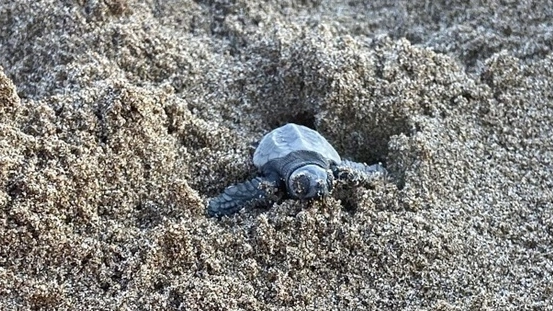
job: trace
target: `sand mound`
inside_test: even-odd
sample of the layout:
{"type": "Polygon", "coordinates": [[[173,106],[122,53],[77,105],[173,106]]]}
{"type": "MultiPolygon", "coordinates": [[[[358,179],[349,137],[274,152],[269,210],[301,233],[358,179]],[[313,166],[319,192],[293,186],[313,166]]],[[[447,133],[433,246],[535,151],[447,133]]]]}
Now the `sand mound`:
{"type": "Polygon", "coordinates": [[[469,5],[462,1],[452,3],[406,2],[348,2],[153,1],[104,0],[83,2],[13,1],[0,5],[0,309],[182,309],[186,310],[333,309],[545,309],[553,303],[553,181],[553,107],[552,4],[469,5]],[[324,202],[283,201],[269,208],[250,209],[220,220],[205,217],[205,202],[229,184],[255,176],[249,146],[267,131],[290,121],[318,129],[343,156],[369,163],[381,160],[393,174],[393,181],[379,183],[370,188],[343,186],[324,202]]]}

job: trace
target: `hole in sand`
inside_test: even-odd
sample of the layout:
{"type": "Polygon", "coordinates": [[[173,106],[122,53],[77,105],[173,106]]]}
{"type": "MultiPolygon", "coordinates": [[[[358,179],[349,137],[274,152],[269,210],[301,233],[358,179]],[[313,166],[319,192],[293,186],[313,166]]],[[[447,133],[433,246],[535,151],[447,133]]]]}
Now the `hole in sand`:
{"type": "Polygon", "coordinates": [[[407,118],[399,118],[388,115],[384,112],[381,112],[364,118],[360,121],[353,118],[348,119],[345,117],[335,118],[320,118],[316,124],[319,131],[336,149],[342,158],[371,165],[379,162],[389,169],[391,158],[389,152],[389,141],[393,136],[402,134],[409,135],[410,129],[407,118]]]}
{"type": "Polygon", "coordinates": [[[293,123],[305,126],[310,128],[316,130],[315,121],[315,116],[311,113],[307,111],[304,111],[292,116],[285,118],[283,122],[280,122],[278,126],[280,126],[284,125],[288,123],[293,123]]]}

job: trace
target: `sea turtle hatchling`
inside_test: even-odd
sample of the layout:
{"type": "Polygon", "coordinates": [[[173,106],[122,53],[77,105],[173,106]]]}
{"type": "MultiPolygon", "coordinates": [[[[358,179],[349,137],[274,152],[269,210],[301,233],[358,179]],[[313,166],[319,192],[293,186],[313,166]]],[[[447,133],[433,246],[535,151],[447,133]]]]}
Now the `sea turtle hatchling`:
{"type": "Polygon", "coordinates": [[[264,136],[255,150],[253,157],[253,163],[259,170],[260,176],[248,181],[231,186],[225,189],[222,194],[210,200],[207,211],[210,216],[220,216],[232,214],[247,206],[256,206],[270,203],[275,200],[277,192],[286,190],[284,194],[293,199],[314,199],[326,196],[331,192],[335,179],[342,179],[347,182],[360,183],[369,182],[376,178],[387,175],[387,171],[381,164],[367,165],[342,159],[337,152],[327,140],[317,132],[305,126],[290,123],[275,129],[264,136]]]}

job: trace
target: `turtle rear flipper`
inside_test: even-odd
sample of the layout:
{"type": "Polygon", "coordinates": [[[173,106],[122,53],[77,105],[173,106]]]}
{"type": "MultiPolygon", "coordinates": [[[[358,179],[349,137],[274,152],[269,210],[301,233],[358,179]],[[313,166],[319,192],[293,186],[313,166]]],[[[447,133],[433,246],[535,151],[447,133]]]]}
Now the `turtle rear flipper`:
{"type": "Polygon", "coordinates": [[[339,165],[335,165],[332,169],[335,177],[337,179],[345,180],[349,182],[360,184],[367,184],[377,179],[381,178],[385,178],[389,175],[387,171],[380,163],[368,166],[362,163],[355,162],[347,160],[343,160],[339,165]]]}
{"type": "Polygon", "coordinates": [[[252,207],[268,203],[275,200],[275,194],[278,189],[278,183],[262,177],[258,177],[251,180],[231,186],[225,189],[222,194],[210,200],[207,210],[209,216],[214,217],[218,217],[235,213],[245,207],[252,207]]]}

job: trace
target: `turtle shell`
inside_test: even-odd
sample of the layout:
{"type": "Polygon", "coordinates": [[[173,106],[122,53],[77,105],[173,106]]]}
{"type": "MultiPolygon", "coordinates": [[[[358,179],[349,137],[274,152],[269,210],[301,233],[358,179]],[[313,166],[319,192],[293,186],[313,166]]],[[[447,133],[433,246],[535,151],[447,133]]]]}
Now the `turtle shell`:
{"type": "Polygon", "coordinates": [[[290,123],[275,129],[264,136],[261,140],[253,156],[253,162],[255,166],[261,169],[266,163],[274,159],[281,158],[292,152],[301,150],[312,151],[319,153],[325,158],[336,163],[340,163],[341,159],[338,153],[326,139],[317,132],[305,126],[290,123]]]}

